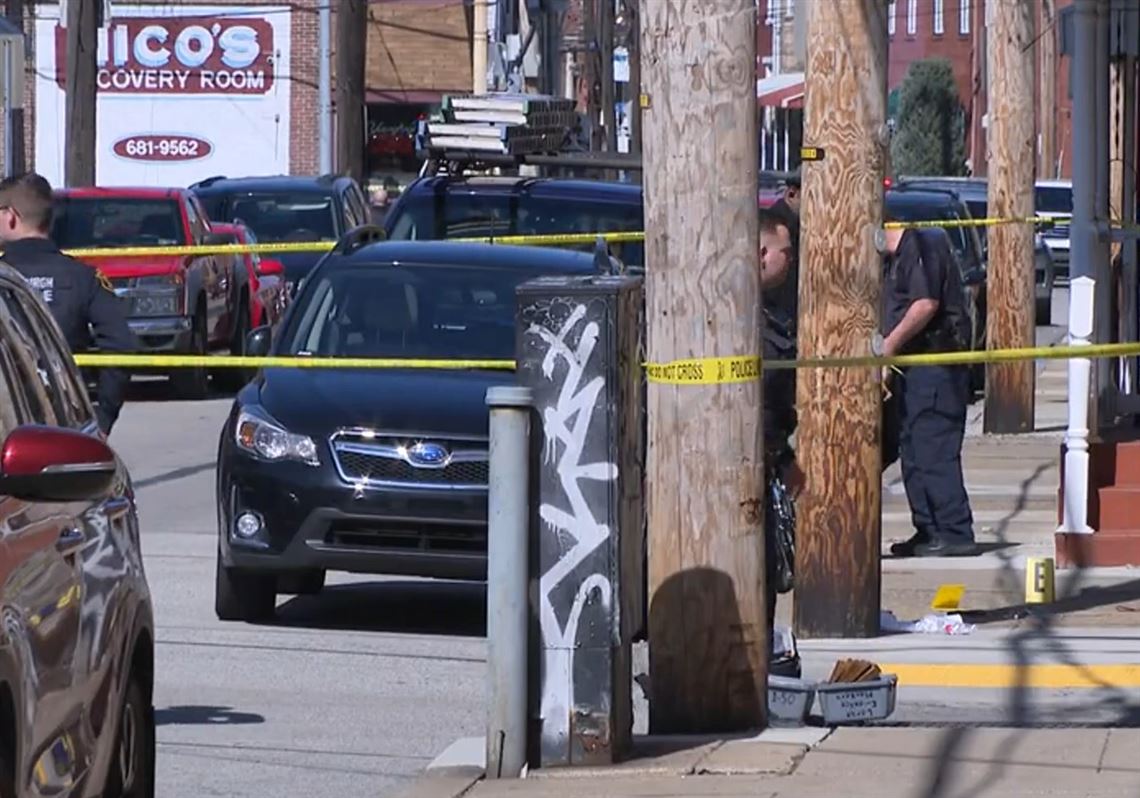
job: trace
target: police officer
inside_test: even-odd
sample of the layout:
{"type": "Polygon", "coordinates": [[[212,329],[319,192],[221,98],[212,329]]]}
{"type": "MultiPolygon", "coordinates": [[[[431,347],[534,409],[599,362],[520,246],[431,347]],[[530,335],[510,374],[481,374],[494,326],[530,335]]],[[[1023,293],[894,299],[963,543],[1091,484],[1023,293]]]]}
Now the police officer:
{"type": "MultiPolygon", "coordinates": [[[[916,532],[909,540],[891,546],[891,553],[898,557],[965,556],[976,554],[972,513],[964,485],[961,457],[970,387],[968,367],[961,365],[908,367],[885,373],[891,392],[898,397],[899,427],[899,453],[906,493],[916,532]]],[[[884,355],[889,356],[969,349],[970,328],[961,273],[945,230],[936,228],[919,230],[887,230],[883,293],[884,355]]]]}
{"type": "MultiPolygon", "coordinates": [[[[63,254],[49,238],[53,207],[52,189],[48,181],[38,174],[26,173],[0,181],[0,239],[3,243],[3,260],[20,272],[32,287],[39,290],[73,352],[88,350],[93,341],[100,351],[126,353],[138,350],[137,340],[127,323],[125,310],[107,278],[95,269],[63,254]]],[[[122,369],[103,368],[99,370],[96,411],[98,424],[104,434],[109,434],[120,413],[130,376],[122,369]]]]}
{"type": "Polygon", "coordinates": [[[787,276],[779,284],[770,286],[765,296],[765,307],[769,314],[779,319],[780,323],[794,335],[798,325],[798,290],[800,219],[800,178],[798,170],[787,178],[784,195],[768,209],[770,215],[787,229],[790,240],[790,248],[788,256],[787,276]]]}
{"type": "MultiPolygon", "coordinates": [[[[768,369],[763,372],[762,420],[766,477],[774,473],[783,478],[793,499],[803,490],[804,477],[789,441],[797,426],[796,399],[796,372],[792,369],[768,369]]],[[[791,234],[785,221],[769,211],[760,211],[760,277],[762,294],[785,285],[792,271],[791,257],[792,247],[791,234]]],[[[795,336],[780,314],[764,303],[762,310],[762,355],[765,360],[790,360],[796,357],[795,336]]],[[[767,618],[770,641],[774,625],[777,596],[774,586],[774,541],[770,524],[765,523],[765,532],[767,552],[767,618]]],[[[764,495],[768,496],[766,478],[764,495]]]]}

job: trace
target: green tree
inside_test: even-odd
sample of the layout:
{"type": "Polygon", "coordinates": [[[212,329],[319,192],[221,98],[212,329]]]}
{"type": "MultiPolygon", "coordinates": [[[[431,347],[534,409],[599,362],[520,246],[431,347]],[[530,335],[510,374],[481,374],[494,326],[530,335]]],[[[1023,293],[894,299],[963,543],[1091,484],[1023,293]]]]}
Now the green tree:
{"type": "Polygon", "coordinates": [[[895,131],[891,143],[892,172],[896,175],[935,176],[956,176],[965,174],[965,111],[959,99],[951,64],[947,59],[924,59],[911,64],[899,91],[895,131]]]}

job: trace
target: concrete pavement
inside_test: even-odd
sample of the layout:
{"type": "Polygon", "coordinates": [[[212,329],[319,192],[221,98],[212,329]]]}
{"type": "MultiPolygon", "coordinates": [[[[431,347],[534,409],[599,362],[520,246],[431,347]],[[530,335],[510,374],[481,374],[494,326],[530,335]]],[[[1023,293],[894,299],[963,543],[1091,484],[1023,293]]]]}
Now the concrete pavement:
{"type": "Polygon", "coordinates": [[[523,779],[481,780],[479,768],[431,768],[423,779],[398,794],[399,798],[506,798],[596,798],[600,796],[739,796],[781,798],[935,798],[963,795],[978,798],[1017,795],[1047,795],[1056,798],[1134,795],[1140,787],[1140,766],[1134,754],[1140,744],[1140,729],[1013,729],[956,727],[941,729],[922,728],[812,729],[800,734],[774,729],[752,738],[645,738],[638,740],[633,759],[607,769],[583,768],[529,771],[523,779]]]}

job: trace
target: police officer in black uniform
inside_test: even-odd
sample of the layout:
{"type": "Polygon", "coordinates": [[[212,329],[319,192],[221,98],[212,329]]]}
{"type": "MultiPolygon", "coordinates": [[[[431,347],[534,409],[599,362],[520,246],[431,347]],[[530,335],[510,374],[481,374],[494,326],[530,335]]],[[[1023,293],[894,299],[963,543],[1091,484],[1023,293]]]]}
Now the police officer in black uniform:
{"type": "MultiPolygon", "coordinates": [[[[38,289],[74,353],[90,349],[92,342],[105,353],[130,353],[138,350],[138,342],[127,323],[125,308],[107,279],[97,270],[63,254],[48,236],[52,221],[52,190],[48,181],[38,174],[26,173],[0,181],[0,239],[3,243],[3,260],[20,272],[34,289],[38,289]]],[[[129,381],[129,374],[122,369],[102,368],[99,372],[97,392],[97,421],[104,434],[109,434],[120,413],[129,381]]]]}
{"type": "Polygon", "coordinates": [[[770,315],[778,319],[781,324],[794,335],[798,326],[798,288],[801,190],[799,170],[788,176],[783,196],[768,209],[770,215],[787,228],[791,243],[787,276],[777,285],[771,285],[765,295],[765,307],[770,315]]]}
{"type": "MultiPolygon", "coordinates": [[[[797,426],[796,399],[796,372],[792,369],[765,369],[763,373],[762,425],[766,476],[774,472],[782,478],[793,498],[802,491],[804,479],[789,441],[797,426]]],[[[760,211],[760,259],[762,296],[786,284],[793,270],[791,235],[785,220],[771,212],[760,211]]],[[[793,360],[796,355],[795,336],[779,307],[774,308],[765,300],[762,309],[762,355],[764,360],[793,360]]],[[[774,625],[777,596],[774,586],[774,541],[770,524],[765,524],[767,554],[767,619],[770,641],[774,625]]],[[[764,496],[768,496],[766,478],[764,496]]]]}
{"type": "MultiPolygon", "coordinates": [[[[907,367],[885,373],[891,392],[898,397],[899,427],[899,452],[906,492],[916,532],[909,540],[891,546],[894,556],[968,556],[976,553],[971,509],[964,485],[961,457],[970,388],[968,367],[963,365],[907,367]]],[[[944,229],[887,230],[883,296],[884,352],[885,356],[969,350],[970,328],[962,276],[944,229]]]]}

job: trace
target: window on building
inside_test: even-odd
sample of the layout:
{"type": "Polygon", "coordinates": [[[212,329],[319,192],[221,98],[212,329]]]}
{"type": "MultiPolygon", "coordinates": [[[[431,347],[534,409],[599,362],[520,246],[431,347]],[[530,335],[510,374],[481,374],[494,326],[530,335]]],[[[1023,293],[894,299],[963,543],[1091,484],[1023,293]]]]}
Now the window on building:
{"type": "Polygon", "coordinates": [[[970,32],[970,4],[971,0],[959,0],[959,31],[961,35],[968,35],[970,32]]]}
{"type": "Polygon", "coordinates": [[[908,0],[907,7],[907,35],[912,36],[917,34],[917,0],[908,0]]]}
{"type": "Polygon", "coordinates": [[[933,35],[940,36],[944,34],[944,0],[933,0],[933,35]]]}
{"type": "Polygon", "coordinates": [[[895,34],[896,28],[897,2],[891,1],[888,6],[888,33],[891,37],[895,34]]]}

